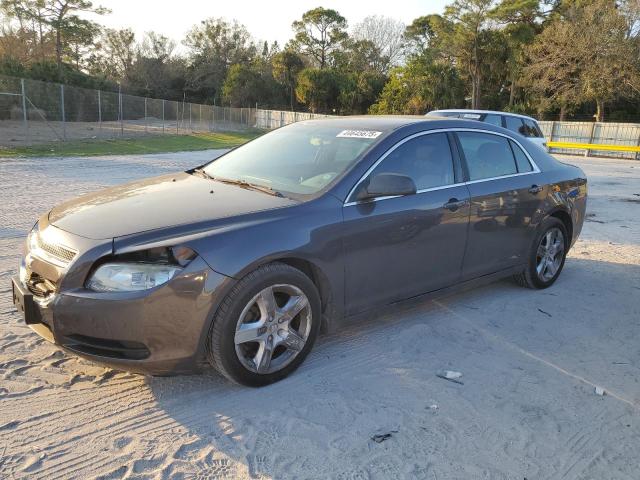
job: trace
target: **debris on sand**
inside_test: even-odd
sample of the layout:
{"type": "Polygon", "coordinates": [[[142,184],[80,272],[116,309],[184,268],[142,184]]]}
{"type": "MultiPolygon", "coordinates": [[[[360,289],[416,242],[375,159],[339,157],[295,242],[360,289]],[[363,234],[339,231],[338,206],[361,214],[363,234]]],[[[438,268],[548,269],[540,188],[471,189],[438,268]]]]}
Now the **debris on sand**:
{"type": "Polygon", "coordinates": [[[538,311],[548,316],[548,317],[552,317],[553,316],[549,313],[539,308],[538,307],[538,311]]]}
{"type": "Polygon", "coordinates": [[[380,434],[376,434],[371,437],[372,440],[377,443],[381,443],[387,440],[392,437],[393,434],[399,432],[396,430],[389,431],[391,432],[380,434]]]}
{"type": "Polygon", "coordinates": [[[442,371],[437,373],[436,376],[443,379],[462,385],[464,384],[463,382],[458,379],[462,377],[462,373],[459,372],[446,370],[447,371],[442,371]]]}
{"type": "Polygon", "coordinates": [[[601,387],[596,386],[595,389],[595,394],[601,396],[602,396],[606,395],[606,391],[601,387]]]}

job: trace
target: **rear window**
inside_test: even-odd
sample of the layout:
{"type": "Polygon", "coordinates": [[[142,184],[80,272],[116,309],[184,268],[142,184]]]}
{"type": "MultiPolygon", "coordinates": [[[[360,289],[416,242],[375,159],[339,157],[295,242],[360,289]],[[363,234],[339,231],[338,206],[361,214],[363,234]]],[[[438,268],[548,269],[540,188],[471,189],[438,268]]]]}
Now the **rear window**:
{"type": "Polygon", "coordinates": [[[527,157],[520,147],[512,141],[510,141],[511,147],[516,160],[517,168],[519,173],[528,172],[532,171],[533,168],[527,157]]]}
{"type": "Polygon", "coordinates": [[[539,138],[543,137],[542,133],[537,124],[534,120],[530,119],[523,119],[524,125],[524,131],[523,135],[526,137],[535,137],[539,138]]]}

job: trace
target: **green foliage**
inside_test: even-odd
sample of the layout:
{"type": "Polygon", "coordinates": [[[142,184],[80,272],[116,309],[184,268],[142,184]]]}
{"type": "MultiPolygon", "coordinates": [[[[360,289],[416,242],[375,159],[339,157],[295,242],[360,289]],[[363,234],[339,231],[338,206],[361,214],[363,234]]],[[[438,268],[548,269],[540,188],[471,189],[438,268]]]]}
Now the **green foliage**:
{"type": "Polygon", "coordinates": [[[377,102],[372,105],[369,112],[373,114],[415,114],[420,115],[434,109],[464,107],[464,85],[458,74],[456,69],[449,64],[429,60],[424,57],[417,57],[412,60],[404,67],[394,69],[377,102]]]}
{"type": "Polygon", "coordinates": [[[319,7],[304,13],[301,20],[293,22],[292,26],[295,33],[293,45],[313,60],[316,65],[321,69],[325,68],[330,60],[330,55],[340,48],[341,43],[348,38],[346,31],[347,23],[346,19],[335,10],[319,7]]]}
{"type": "Polygon", "coordinates": [[[389,17],[368,16],[348,31],[347,20],[336,10],[319,7],[308,11],[292,24],[292,38],[282,50],[277,43],[256,42],[243,25],[220,18],[208,18],[193,27],[184,38],[185,54],[175,53],[176,42],[152,31],[139,38],[129,29],[111,30],[87,20],[86,12],[102,14],[106,11],[87,0],[0,0],[0,11],[5,21],[0,26],[0,74],[113,90],[121,86],[124,92],[160,98],[240,106],[254,106],[341,114],[376,113],[403,113],[422,114],[434,108],[467,107],[537,113],[560,111],[562,116],[575,112],[589,117],[594,110],[600,119],[606,107],[618,117],[637,112],[640,89],[640,3],[636,0],[451,0],[442,15],[433,14],[417,17],[408,27],[389,17]]]}

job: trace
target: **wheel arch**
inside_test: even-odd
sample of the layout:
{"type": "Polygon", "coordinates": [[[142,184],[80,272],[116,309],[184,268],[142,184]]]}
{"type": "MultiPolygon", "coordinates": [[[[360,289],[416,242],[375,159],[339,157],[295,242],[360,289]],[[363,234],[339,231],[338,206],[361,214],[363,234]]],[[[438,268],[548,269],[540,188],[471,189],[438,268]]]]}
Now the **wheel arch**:
{"type": "Polygon", "coordinates": [[[559,207],[548,213],[547,217],[552,217],[557,219],[561,221],[564,225],[567,231],[568,235],[568,245],[566,246],[571,246],[573,242],[573,235],[574,229],[572,217],[568,211],[559,207]]]}

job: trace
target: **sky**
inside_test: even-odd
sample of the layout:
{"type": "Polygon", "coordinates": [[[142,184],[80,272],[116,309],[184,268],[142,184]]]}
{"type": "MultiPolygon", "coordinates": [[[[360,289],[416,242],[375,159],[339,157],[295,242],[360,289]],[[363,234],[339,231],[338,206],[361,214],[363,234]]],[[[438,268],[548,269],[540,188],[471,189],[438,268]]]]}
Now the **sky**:
{"type": "Polygon", "coordinates": [[[175,40],[181,50],[180,43],[189,29],[207,17],[224,17],[230,20],[235,19],[246,26],[256,40],[266,40],[270,43],[275,40],[282,46],[292,37],[291,23],[295,20],[299,19],[305,11],[321,6],[337,10],[353,25],[369,15],[383,15],[395,18],[409,24],[414,18],[431,13],[442,13],[444,6],[452,0],[341,0],[274,0],[268,1],[228,0],[224,1],[216,0],[93,0],[94,5],[100,5],[110,9],[112,13],[98,18],[90,16],[109,28],[132,28],[139,38],[146,32],[153,30],[175,40]]]}

